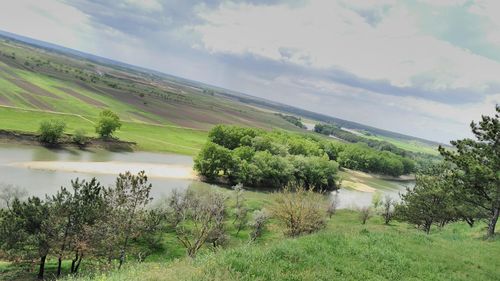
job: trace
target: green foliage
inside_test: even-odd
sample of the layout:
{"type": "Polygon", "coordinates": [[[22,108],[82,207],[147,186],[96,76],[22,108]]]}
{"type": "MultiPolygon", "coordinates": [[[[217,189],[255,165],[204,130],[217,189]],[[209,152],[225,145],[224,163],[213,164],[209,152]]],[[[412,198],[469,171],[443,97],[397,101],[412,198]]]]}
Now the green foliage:
{"type": "Polygon", "coordinates": [[[233,159],[230,150],[220,145],[211,142],[207,142],[207,143],[202,149],[194,161],[194,169],[209,180],[213,180],[217,178],[221,173],[227,175],[232,171],[233,165],[233,159]]]}
{"type": "Polygon", "coordinates": [[[15,198],[12,204],[10,210],[1,210],[0,217],[1,226],[0,229],[0,240],[3,252],[10,258],[14,260],[30,261],[34,259],[39,259],[38,279],[43,279],[44,275],[46,258],[49,253],[51,241],[54,235],[54,227],[50,222],[50,206],[45,202],[36,197],[30,197],[27,201],[22,202],[15,198]]]}
{"type": "Polygon", "coordinates": [[[395,176],[399,176],[410,170],[413,166],[411,160],[407,159],[407,161],[402,157],[386,151],[379,152],[369,148],[368,146],[361,144],[353,144],[345,147],[338,155],[337,160],[341,166],[351,169],[395,176]],[[405,170],[405,162],[407,166],[405,170]]]}
{"type": "Polygon", "coordinates": [[[76,129],[72,137],[72,142],[79,146],[84,146],[88,143],[89,139],[86,135],[86,131],[82,129],[76,129]]]}
{"type": "Polygon", "coordinates": [[[97,123],[95,128],[96,132],[99,136],[103,138],[107,138],[111,137],[116,130],[120,128],[122,124],[121,125],[120,119],[117,114],[113,112],[110,110],[105,110],[100,113],[99,119],[97,123]]]}
{"type": "Polygon", "coordinates": [[[43,121],[40,123],[39,130],[39,138],[40,142],[50,145],[54,145],[58,144],[63,135],[66,125],[63,121],[59,120],[49,120],[47,121],[43,121]]]}
{"type": "Polygon", "coordinates": [[[433,224],[441,226],[458,219],[458,215],[454,206],[454,202],[451,194],[453,187],[448,179],[451,172],[446,166],[435,166],[424,172],[416,174],[416,183],[414,188],[407,188],[406,192],[401,195],[402,202],[396,206],[396,215],[398,219],[406,221],[419,227],[427,233],[429,233],[433,224]]]}
{"type": "Polygon", "coordinates": [[[448,151],[441,147],[439,149],[440,153],[445,157],[445,160],[453,164],[456,168],[453,172],[452,183],[457,192],[455,192],[457,201],[474,208],[480,208],[480,218],[487,218],[488,222],[488,228],[487,235],[490,237],[494,235],[496,226],[500,213],[500,105],[496,105],[496,113],[493,117],[487,116],[482,116],[482,119],[479,123],[471,122],[471,128],[476,140],[466,139],[452,141],[451,144],[455,147],[455,151],[448,151]]]}
{"type": "MultiPolygon", "coordinates": [[[[195,160],[194,169],[207,179],[211,181],[216,180],[227,181],[232,184],[241,183],[248,186],[280,188],[293,181],[300,182],[317,190],[336,189],[337,185],[338,164],[334,161],[330,160],[323,150],[324,145],[319,140],[300,135],[282,132],[268,132],[252,129],[220,125],[210,131],[209,136],[210,141],[205,145],[195,160]]],[[[337,148],[326,145],[332,151],[337,148]]]]}

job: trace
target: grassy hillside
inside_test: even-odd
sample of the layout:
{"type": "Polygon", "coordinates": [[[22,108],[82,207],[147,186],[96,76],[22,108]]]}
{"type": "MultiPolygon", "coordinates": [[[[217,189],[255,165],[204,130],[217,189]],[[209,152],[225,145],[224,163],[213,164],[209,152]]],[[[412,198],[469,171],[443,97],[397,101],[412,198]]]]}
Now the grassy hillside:
{"type": "Polygon", "coordinates": [[[500,276],[498,254],[500,250],[500,241],[483,241],[480,232],[483,225],[472,229],[462,223],[452,224],[442,229],[436,229],[428,236],[405,224],[396,223],[386,227],[379,218],[372,219],[366,226],[360,224],[356,213],[352,211],[341,211],[329,221],[327,228],[319,233],[294,239],[262,241],[257,245],[244,245],[234,248],[200,256],[196,260],[183,259],[171,262],[153,262],[127,266],[126,270],[96,276],[92,278],[78,278],[70,280],[104,280],[108,281],[121,280],[312,280],[498,280],[500,276]]]}
{"type": "Polygon", "coordinates": [[[55,53],[6,40],[0,40],[0,116],[0,129],[20,130],[30,132],[35,132],[41,119],[63,119],[68,122],[70,132],[77,128],[85,128],[89,134],[93,134],[92,123],[102,109],[108,108],[116,112],[125,123],[118,137],[138,142],[139,149],[194,154],[203,141],[206,131],[216,124],[222,123],[265,128],[280,128],[288,130],[300,130],[278,116],[226,98],[218,97],[205,89],[182,84],[176,81],[150,74],[103,65],[55,53]]]}

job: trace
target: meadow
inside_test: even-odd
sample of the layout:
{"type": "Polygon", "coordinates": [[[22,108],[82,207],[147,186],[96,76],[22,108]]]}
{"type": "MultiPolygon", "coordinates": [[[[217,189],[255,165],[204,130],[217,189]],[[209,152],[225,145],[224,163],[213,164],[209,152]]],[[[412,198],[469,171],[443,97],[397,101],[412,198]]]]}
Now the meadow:
{"type": "Polygon", "coordinates": [[[366,226],[361,224],[355,211],[341,210],[328,222],[327,228],[317,234],[284,240],[279,237],[268,237],[263,239],[256,245],[242,244],[236,247],[215,252],[207,252],[194,259],[185,258],[166,262],[149,262],[128,265],[124,270],[105,274],[99,274],[93,277],[71,278],[67,280],[100,280],[104,281],[133,280],[305,280],[498,280],[500,276],[498,269],[500,262],[496,257],[500,249],[500,240],[486,241],[481,237],[483,224],[471,229],[463,223],[455,223],[440,229],[435,229],[429,236],[404,223],[392,223],[386,227],[380,218],[371,219],[366,226]]]}

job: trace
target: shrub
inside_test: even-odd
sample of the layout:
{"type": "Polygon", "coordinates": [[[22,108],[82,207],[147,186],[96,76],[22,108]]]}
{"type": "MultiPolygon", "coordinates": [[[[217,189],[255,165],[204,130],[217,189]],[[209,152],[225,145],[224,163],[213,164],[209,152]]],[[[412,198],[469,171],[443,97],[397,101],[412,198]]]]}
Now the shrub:
{"type": "Polygon", "coordinates": [[[81,129],[79,129],[75,131],[72,137],[72,142],[79,146],[84,146],[88,143],[89,139],[86,135],[86,134],[85,130],[81,129]]]}
{"type": "Polygon", "coordinates": [[[250,233],[250,241],[252,242],[254,241],[261,236],[264,230],[265,226],[265,225],[269,219],[269,216],[267,212],[263,210],[255,210],[253,214],[251,222],[249,224],[252,230],[250,233]]]}
{"type": "Polygon", "coordinates": [[[393,218],[394,216],[395,201],[388,195],[386,195],[384,200],[382,202],[382,208],[383,206],[382,213],[382,217],[384,218],[384,222],[387,226],[393,218]]]}
{"type": "Polygon", "coordinates": [[[366,207],[359,208],[359,217],[363,225],[373,216],[373,213],[371,207],[366,206],[366,207]]]}
{"type": "Polygon", "coordinates": [[[281,223],[285,225],[285,234],[292,237],[315,232],[325,226],[325,215],[324,211],[325,207],[323,195],[315,192],[311,189],[305,189],[302,185],[294,186],[288,185],[283,190],[277,194],[276,202],[272,207],[272,213],[274,217],[278,219],[281,223]]]}
{"type": "Polygon", "coordinates": [[[59,143],[60,140],[63,135],[66,125],[63,121],[59,120],[51,120],[47,121],[43,121],[40,123],[39,132],[39,138],[40,142],[51,145],[55,145],[59,143]]]}
{"type": "Polygon", "coordinates": [[[335,214],[339,204],[339,197],[338,192],[334,192],[336,193],[333,193],[329,203],[326,212],[330,219],[334,214],[335,214]]]}

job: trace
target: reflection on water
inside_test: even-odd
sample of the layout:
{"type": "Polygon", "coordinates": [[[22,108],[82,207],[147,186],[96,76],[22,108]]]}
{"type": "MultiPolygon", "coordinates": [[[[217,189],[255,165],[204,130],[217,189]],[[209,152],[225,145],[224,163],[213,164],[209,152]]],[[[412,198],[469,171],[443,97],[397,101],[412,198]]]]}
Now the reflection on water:
{"type": "MultiPolygon", "coordinates": [[[[179,155],[142,152],[114,152],[103,150],[93,150],[63,149],[55,150],[37,146],[31,146],[0,144],[0,184],[12,184],[26,189],[31,195],[42,196],[55,193],[62,186],[69,186],[70,180],[77,178],[89,180],[95,176],[103,185],[107,186],[114,183],[117,175],[110,175],[61,171],[38,170],[15,166],[9,166],[9,164],[21,162],[38,161],[102,162],[115,161],[134,163],[156,163],[174,165],[185,165],[192,166],[193,162],[192,157],[179,155]]],[[[167,196],[174,189],[185,189],[192,184],[192,180],[165,178],[149,178],[153,186],[152,195],[155,199],[167,196]]],[[[370,205],[374,193],[361,192],[348,189],[341,189],[338,194],[339,200],[339,208],[350,208],[370,205]]],[[[399,190],[403,189],[402,185],[398,184],[398,188],[381,192],[387,194],[397,199],[399,190]]],[[[207,185],[196,181],[195,185],[207,185]]]]}

